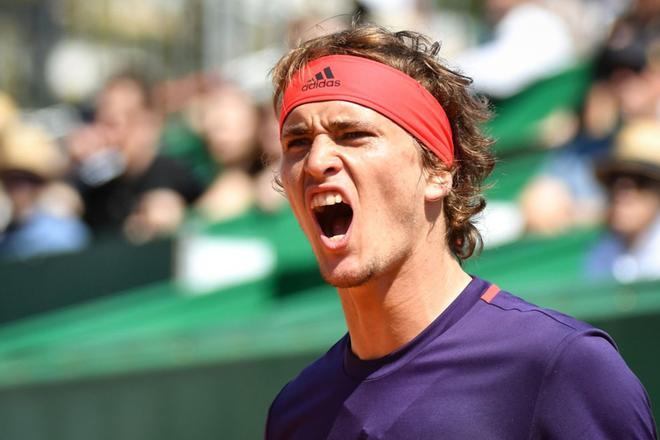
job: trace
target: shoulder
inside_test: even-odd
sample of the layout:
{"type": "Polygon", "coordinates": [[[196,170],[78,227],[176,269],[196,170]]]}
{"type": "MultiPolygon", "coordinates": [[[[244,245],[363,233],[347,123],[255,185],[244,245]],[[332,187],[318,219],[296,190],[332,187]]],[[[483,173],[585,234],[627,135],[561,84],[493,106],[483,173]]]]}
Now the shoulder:
{"type": "Polygon", "coordinates": [[[642,385],[620,355],[613,339],[605,332],[577,319],[556,311],[539,307],[509,293],[501,291],[489,301],[482,300],[483,314],[492,315],[490,321],[505,330],[505,335],[519,347],[517,354],[535,363],[540,381],[534,409],[533,431],[542,437],[565,438],[653,438],[654,424],[648,397],[642,385]]]}
{"type": "MultiPolygon", "coordinates": [[[[531,29],[543,29],[545,33],[564,36],[568,32],[567,25],[561,17],[553,11],[546,7],[532,2],[525,2],[511,9],[502,19],[497,27],[501,31],[509,33],[527,32],[531,29]],[[541,26],[540,28],[535,26],[541,26]]],[[[534,35],[525,33],[528,37],[534,35]]]]}
{"type": "Polygon", "coordinates": [[[327,351],[324,355],[317,359],[300,372],[297,377],[285,385],[275,398],[269,409],[266,429],[267,433],[279,431],[279,427],[289,425],[291,420],[300,418],[301,414],[312,408],[326,398],[325,394],[332,391],[332,387],[327,387],[328,383],[340,382],[343,376],[343,355],[347,337],[345,335],[327,351]]]}
{"type": "Polygon", "coordinates": [[[487,299],[482,297],[481,306],[481,315],[487,317],[488,321],[495,326],[497,332],[508,334],[512,337],[516,336],[523,340],[529,340],[532,344],[545,347],[552,352],[559,349],[560,345],[568,343],[572,339],[584,334],[602,339],[616,349],[615,343],[607,333],[587,323],[557,311],[538,306],[508,292],[499,290],[494,297],[487,299]]]}
{"type": "Polygon", "coordinates": [[[180,169],[185,168],[179,160],[169,156],[161,154],[157,154],[154,159],[150,166],[150,169],[154,169],[158,170],[163,169],[180,169]]]}
{"type": "Polygon", "coordinates": [[[578,438],[656,438],[653,418],[650,408],[650,401],[643,386],[610,342],[587,332],[582,332],[566,340],[556,351],[547,366],[537,401],[535,412],[534,427],[539,433],[556,438],[565,438],[571,436],[578,438]]]}
{"type": "Polygon", "coordinates": [[[192,172],[184,164],[173,158],[165,156],[159,155],[154,160],[148,169],[140,179],[140,184],[144,189],[167,188],[171,189],[183,195],[188,202],[192,201],[200,195],[203,189],[201,184],[192,172]]]}
{"type": "Polygon", "coordinates": [[[510,9],[507,14],[503,17],[502,22],[507,20],[516,22],[525,20],[545,23],[552,22],[550,23],[561,22],[561,17],[551,9],[540,4],[531,2],[525,2],[510,9]]]}
{"type": "Polygon", "coordinates": [[[78,241],[84,242],[88,239],[89,231],[81,220],[75,217],[71,217],[57,216],[42,212],[39,212],[34,214],[28,222],[26,222],[20,233],[27,239],[41,244],[46,246],[51,243],[59,243],[63,245],[75,241],[73,247],[79,247],[78,241]]]}
{"type": "Polygon", "coordinates": [[[293,380],[286,385],[278,397],[278,399],[282,397],[289,397],[296,394],[303,394],[317,386],[321,381],[325,382],[329,377],[339,374],[343,369],[343,352],[342,345],[346,339],[344,337],[336,343],[323,355],[304,368],[293,380]]]}
{"type": "Polygon", "coordinates": [[[623,244],[620,240],[611,233],[605,233],[599,239],[588,251],[585,260],[585,266],[588,277],[596,279],[601,278],[612,278],[612,270],[614,263],[625,251],[623,244]]]}
{"type": "Polygon", "coordinates": [[[75,218],[60,217],[42,213],[37,213],[20,227],[0,236],[0,253],[10,254],[20,257],[28,257],[42,254],[81,250],[89,241],[89,231],[81,221],[75,218]]]}
{"type": "Polygon", "coordinates": [[[182,175],[186,176],[190,174],[188,169],[176,159],[167,156],[157,155],[146,171],[143,176],[146,180],[160,178],[164,176],[173,177],[178,177],[182,175]]]}
{"type": "Polygon", "coordinates": [[[493,297],[486,291],[471,312],[462,328],[464,332],[469,332],[471,344],[482,357],[489,353],[500,368],[507,371],[512,381],[519,381],[527,391],[534,389],[534,396],[540,391],[548,371],[567,347],[582,339],[596,339],[608,346],[613,354],[619,357],[614,340],[605,332],[589,324],[559,312],[532,304],[508,292],[499,290],[493,297]]]}
{"type": "Polygon", "coordinates": [[[493,297],[492,293],[495,288],[490,287],[491,295],[485,292],[460,327],[462,334],[458,336],[463,340],[466,334],[475,352],[482,356],[489,354],[493,356],[493,362],[497,362],[518,380],[524,381],[527,385],[534,383],[534,388],[538,389],[549,366],[566,345],[570,345],[574,340],[582,338],[595,338],[603,341],[616,353],[615,343],[607,333],[584,322],[559,312],[534,305],[508,292],[499,290],[493,297]]]}

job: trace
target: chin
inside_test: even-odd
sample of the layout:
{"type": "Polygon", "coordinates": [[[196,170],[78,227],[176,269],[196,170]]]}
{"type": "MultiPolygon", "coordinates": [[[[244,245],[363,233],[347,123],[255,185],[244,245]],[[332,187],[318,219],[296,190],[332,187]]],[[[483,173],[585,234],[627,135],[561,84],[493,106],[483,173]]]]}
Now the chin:
{"type": "Polygon", "coordinates": [[[339,267],[327,268],[321,267],[321,275],[326,282],[331,285],[338,288],[350,288],[362,286],[368,283],[374,276],[375,271],[371,267],[353,268],[352,270],[348,269],[343,269],[339,267]]]}
{"type": "Polygon", "coordinates": [[[339,288],[353,288],[361,286],[365,284],[369,281],[370,277],[338,276],[331,275],[327,276],[323,274],[322,275],[326,282],[334,287],[339,288]]]}

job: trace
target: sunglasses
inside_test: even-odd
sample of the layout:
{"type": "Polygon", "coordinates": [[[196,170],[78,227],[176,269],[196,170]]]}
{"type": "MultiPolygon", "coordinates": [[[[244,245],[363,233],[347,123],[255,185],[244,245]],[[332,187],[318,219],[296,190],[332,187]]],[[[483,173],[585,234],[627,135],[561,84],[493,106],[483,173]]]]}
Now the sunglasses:
{"type": "Polygon", "coordinates": [[[660,181],[648,176],[626,172],[614,172],[607,175],[604,180],[604,184],[609,191],[615,188],[633,188],[639,190],[655,190],[660,191],[660,181]]]}
{"type": "Polygon", "coordinates": [[[6,170],[1,172],[0,173],[0,182],[4,187],[8,189],[26,185],[35,186],[39,186],[45,183],[45,180],[39,176],[29,172],[18,170],[6,170]]]}

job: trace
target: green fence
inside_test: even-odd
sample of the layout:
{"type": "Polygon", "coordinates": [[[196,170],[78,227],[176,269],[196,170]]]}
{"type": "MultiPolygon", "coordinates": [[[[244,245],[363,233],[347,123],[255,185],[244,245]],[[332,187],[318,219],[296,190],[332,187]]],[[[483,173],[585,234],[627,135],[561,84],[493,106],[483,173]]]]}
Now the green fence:
{"type": "MultiPolygon", "coordinates": [[[[192,296],[174,282],[165,282],[0,327],[0,425],[6,430],[8,439],[163,439],[260,438],[267,406],[278,389],[312,358],[321,353],[345,332],[344,321],[333,289],[322,284],[282,294],[278,277],[289,276],[284,263],[265,278],[204,296],[192,296]]],[[[660,377],[656,369],[660,355],[654,348],[656,335],[660,334],[660,282],[626,285],[586,283],[579,278],[583,250],[596,240],[600,231],[579,231],[556,240],[530,238],[486,252],[469,265],[468,269],[531,301],[572,314],[604,328],[615,337],[627,362],[643,381],[654,401],[660,400],[660,377]]],[[[279,254],[301,261],[310,250],[296,246],[279,254]]],[[[304,266],[314,270],[313,260],[304,266]]]]}
{"type": "Polygon", "coordinates": [[[113,239],[100,240],[81,252],[21,260],[0,262],[0,324],[79,303],[92,300],[134,287],[170,278],[172,273],[172,240],[157,241],[141,246],[135,246],[113,237],[113,239]]]}

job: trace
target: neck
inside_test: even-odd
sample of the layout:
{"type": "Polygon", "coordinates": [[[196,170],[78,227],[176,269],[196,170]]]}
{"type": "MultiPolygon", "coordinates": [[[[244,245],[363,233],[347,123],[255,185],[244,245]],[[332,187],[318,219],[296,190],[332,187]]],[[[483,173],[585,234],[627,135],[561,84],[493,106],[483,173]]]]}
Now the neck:
{"type": "Polygon", "coordinates": [[[471,280],[451,254],[445,249],[432,256],[416,254],[412,256],[393,273],[386,274],[362,286],[338,290],[341,300],[351,340],[352,350],[361,359],[376,359],[391,353],[406,344],[418,335],[450,305],[471,280]]]}
{"type": "Polygon", "coordinates": [[[149,167],[153,162],[157,154],[155,147],[150,145],[145,145],[143,151],[141,151],[139,155],[133,155],[135,156],[127,161],[126,170],[126,175],[132,178],[142,175],[149,167]]]}

